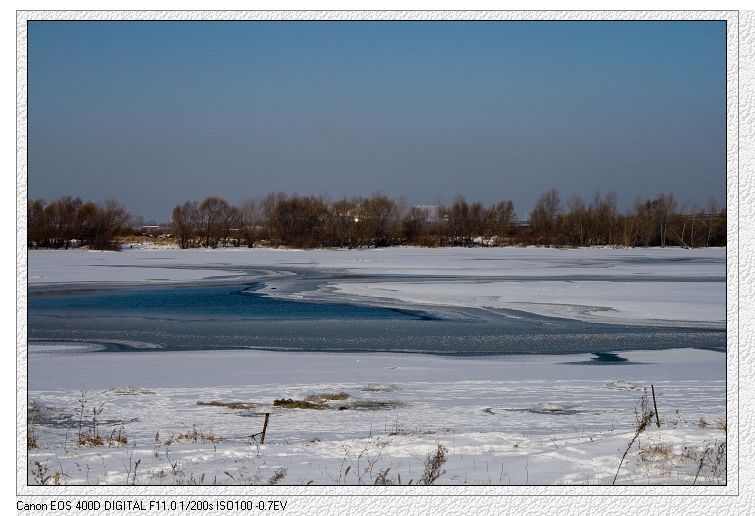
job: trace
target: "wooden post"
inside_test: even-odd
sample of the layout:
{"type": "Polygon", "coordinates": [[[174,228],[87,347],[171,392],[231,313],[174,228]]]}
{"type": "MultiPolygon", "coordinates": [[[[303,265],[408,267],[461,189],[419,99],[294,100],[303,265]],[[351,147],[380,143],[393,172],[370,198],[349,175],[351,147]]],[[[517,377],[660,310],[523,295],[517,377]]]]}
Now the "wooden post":
{"type": "Polygon", "coordinates": [[[654,392],[654,387],[651,383],[651,388],[652,392],[654,407],[656,419],[657,427],[660,427],[660,424],[658,412],[656,401],[655,390],[654,392]]]}
{"type": "Polygon", "coordinates": [[[265,418],[261,437],[260,444],[264,444],[266,431],[268,426],[269,417],[270,415],[269,413],[265,413],[265,418]]]}

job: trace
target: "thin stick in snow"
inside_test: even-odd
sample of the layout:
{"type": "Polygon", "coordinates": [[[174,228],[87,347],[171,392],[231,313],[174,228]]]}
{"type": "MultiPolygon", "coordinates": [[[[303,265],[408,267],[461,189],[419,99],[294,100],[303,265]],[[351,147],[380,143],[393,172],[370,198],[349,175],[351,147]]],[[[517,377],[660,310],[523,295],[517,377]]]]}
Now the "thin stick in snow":
{"type": "Polygon", "coordinates": [[[265,413],[265,418],[262,432],[260,442],[260,444],[264,444],[265,437],[269,419],[270,414],[269,413],[265,413]]]}
{"type": "Polygon", "coordinates": [[[653,397],[654,408],[656,419],[657,427],[661,428],[660,427],[660,424],[657,406],[656,403],[656,398],[654,389],[654,385],[651,384],[652,395],[653,397]]]}

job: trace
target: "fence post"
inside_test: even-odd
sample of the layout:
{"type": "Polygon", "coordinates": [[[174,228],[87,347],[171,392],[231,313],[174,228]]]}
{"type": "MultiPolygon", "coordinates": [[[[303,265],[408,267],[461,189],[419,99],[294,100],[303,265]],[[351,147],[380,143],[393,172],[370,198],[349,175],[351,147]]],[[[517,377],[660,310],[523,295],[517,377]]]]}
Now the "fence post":
{"type": "Polygon", "coordinates": [[[656,398],[654,388],[654,387],[651,383],[651,388],[652,392],[654,407],[656,419],[657,427],[660,427],[660,424],[658,411],[656,403],[656,398]]]}
{"type": "Polygon", "coordinates": [[[264,444],[266,431],[268,426],[269,417],[270,415],[269,413],[265,413],[265,418],[261,437],[260,444],[264,444]]]}

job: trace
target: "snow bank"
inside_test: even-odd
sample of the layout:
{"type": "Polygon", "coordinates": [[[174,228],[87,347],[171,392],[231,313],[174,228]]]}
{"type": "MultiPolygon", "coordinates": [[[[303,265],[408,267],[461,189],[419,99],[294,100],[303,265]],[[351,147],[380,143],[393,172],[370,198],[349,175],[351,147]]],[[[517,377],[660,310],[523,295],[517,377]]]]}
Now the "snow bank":
{"type": "MultiPolygon", "coordinates": [[[[37,417],[33,428],[39,447],[29,450],[31,484],[36,461],[62,473],[63,484],[174,484],[178,483],[225,484],[265,483],[279,471],[285,471],[282,484],[373,484],[379,472],[390,468],[389,481],[415,484],[422,476],[427,455],[436,451],[439,443],[449,451],[440,484],[610,484],[634,432],[642,389],[655,385],[662,427],[650,426],[632,448],[616,483],[692,484],[704,451],[709,448],[710,464],[701,471],[696,483],[717,483],[725,480],[725,462],[715,465],[716,452],[725,438],[725,354],[690,349],[622,353],[627,362],[588,365],[588,356],[513,357],[465,359],[395,354],[330,354],[235,351],[216,352],[38,353],[31,349],[29,399],[37,417]],[[81,399],[89,409],[104,404],[98,422],[101,436],[126,435],[127,445],[95,446],[76,444],[81,399]],[[339,394],[321,410],[290,409],[273,406],[275,398],[302,400],[325,393],[339,394]],[[272,414],[264,446],[248,437],[261,431],[265,412],[272,414]],[[134,462],[141,461],[134,480],[134,462]]],[[[83,425],[86,432],[91,424],[89,416],[83,425]]]]}

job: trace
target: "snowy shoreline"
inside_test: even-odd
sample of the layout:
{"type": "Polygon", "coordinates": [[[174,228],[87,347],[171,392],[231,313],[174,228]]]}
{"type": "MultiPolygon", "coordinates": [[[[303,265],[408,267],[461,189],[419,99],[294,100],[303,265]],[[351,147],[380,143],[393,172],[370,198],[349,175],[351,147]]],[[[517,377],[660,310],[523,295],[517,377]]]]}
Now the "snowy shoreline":
{"type": "MultiPolygon", "coordinates": [[[[39,462],[62,471],[64,484],[131,484],[134,461],[141,460],[137,484],[213,483],[224,484],[264,483],[283,467],[283,484],[372,484],[378,472],[391,467],[393,481],[418,481],[427,455],[441,443],[449,453],[439,484],[611,484],[624,449],[634,433],[639,398],[654,384],[663,426],[650,425],[622,468],[617,484],[692,484],[702,453],[725,440],[725,354],[689,349],[620,353],[628,362],[591,365],[589,355],[509,357],[492,359],[466,359],[400,354],[357,354],[245,351],[152,353],[86,353],[32,352],[29,358],[29,401],[37,414],[34,429],[39,448],[29,450],[30,465],[39,462]],[[129,442],[118,446],[75,445],[80,399],[85,399],[86,411],[101,405],[99,428],[104,436],[123,431],[129,442]],[[347,395],[319,410],[273,407],[273,399],[304,400],[325,393],[347,395]],[[272,414],[264,446],[244,437],[261,431],[263,413],[272,414]],[[184,441],[174,438],[194,430],[213,440],[184,441]],[[366,457],[375,462],[369,472],[364,471],[366,457]]],[[[710,467],[698,478],[697,483],[720,483],[725,476],[710,467]]],[[[83,419],[85,429],[90,426],[91,414],[83,419]]],[[[35,483],[32,466],[29,481],[35,483]]]]}

